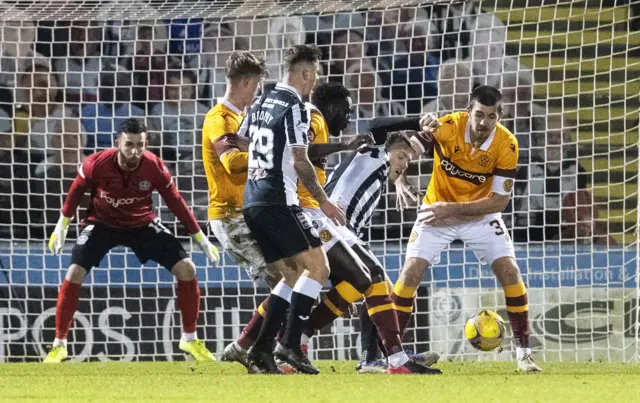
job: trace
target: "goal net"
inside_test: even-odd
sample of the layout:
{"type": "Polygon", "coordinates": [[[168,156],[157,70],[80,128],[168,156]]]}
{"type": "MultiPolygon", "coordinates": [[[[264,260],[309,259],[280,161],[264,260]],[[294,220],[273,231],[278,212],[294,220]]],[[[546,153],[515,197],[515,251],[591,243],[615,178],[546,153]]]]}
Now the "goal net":
{"type": "MultiPolygon", "coordinates": [[[[638,152],[640,105],[640,0],[548,1],[536,0],[442,1],[377,0],[113,1],[0,1],[0,172],[0,361],[39,360],[53,339],[56,296],[69,262],[83,208],[74,221],[62,257],[49,256],[45,246],[79,162],[90,153],[113,145],[115,127],[124,116],[143,117],[149,128],[149,147],[167,162],[185,199],[205,229],[208,192],[201,159],[201,129],[205,113],[224,95],[224,62],[233,49],[249,49],[266,57],[270,72],[267,87],[279,80],[282,50],[294,44],[317,43],[323,51],[322,78],[342,82],[351,92],[355,107],[348,133],[367,132],[371,117],[393,115],[443,114],[466,108],[470,91],[479,84],[495,85],[504,93],[504,125],[516,134],[522,152],[512,201],[503,216],[516,245],[517,260],[529,293],[532,346],[538,360],[638,362],[639,323],[638,152]]],[[[72,360],[182,360],[176,345],[181,332],[172,275],[151,262],[142,267],[131,251],[117,247],[87,277],[69,341],[72,360]]],[[[464,321],[480,309],[493,309],[506,318],[503,294],[489,267],[481,265],[463,244],[453,243],[423,281],[405,343],[411,350],[434,350],[448,359],[510,360],[515,346],[507,337],[503,352],[477,354],[463,338],[464,321]]],[[[193,252],[203,296],[199,335],[218,355],[238,334],[268,290],[256,286],[226,253],[219,268],[209,267],[202,253],[193,252]]],[[[396,212],[394,188],[389,186],[365,236],[393,279],[397,279],[416,212],[396,212]]],[[[358,317],[340,318],[315,338],[311,350],[315,359],[357,359],[359,355],[358,317]]],[[[409,167],[409,180],[425,190],[432,168],[432,158],[424,157],[409,167]]],[[[164,223],[188,244],[189,240],[162,202],[156,199],[164,223]]]]}

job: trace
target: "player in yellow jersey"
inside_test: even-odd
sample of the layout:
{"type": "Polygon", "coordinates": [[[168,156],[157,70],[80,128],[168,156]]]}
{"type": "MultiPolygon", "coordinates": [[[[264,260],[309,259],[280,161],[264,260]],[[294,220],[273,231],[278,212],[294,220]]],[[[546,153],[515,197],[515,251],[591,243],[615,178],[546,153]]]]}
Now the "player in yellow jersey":
{"type": "MultiPolygon", "coordinates": [[[[487,86],[480,86],[471,93],[468,111],[449,114],[438,119],[432,113],[421,117],[419,124],[423,132],[421,136],[415,137],[423,152],[433,147],[434,163],[433,174],[408,243],[405,263],[392,295],[396,307],[401,330],[405,332],[412,311],[417,289],[427,268],[439,262],[441,252],[454,240],[461,240],[471,248],[482,263],[490,264],[504,290],[508,314],[517,348],[517,367],[520,372],[536,372],[541,370],[533,360],[529,344],[528,296],[515,259],[514,247],[500,214],[508,204],[514,183],[518,158],[518,144],[514,135],[499,123],[502,113],[502,95],[498,89],[487,86]]],[[[397,188],[402,198],[403,187],[401,183],[397,188]]]]}
{"type": "Polygon", "coordinates": [[[248,156],[247,149],[237,137],[237,132],[244,117],[243,111],[254,99],[258,86],[267,72],[265,60],[247,51],[235,51],[227,58],[225,71],[227,86],[224,98],[206,114],[203,128],[203,159],[209,190],[209,202],[208,215],[210,228],[223,247],[233,258],[238,265],[245,267],[253,279],[263,278],[271,287],[279,281],[280,277],[268,270],[260,249],[251,236],[242,214],[243,191],[247,176],[247,164],[248,156]]]}

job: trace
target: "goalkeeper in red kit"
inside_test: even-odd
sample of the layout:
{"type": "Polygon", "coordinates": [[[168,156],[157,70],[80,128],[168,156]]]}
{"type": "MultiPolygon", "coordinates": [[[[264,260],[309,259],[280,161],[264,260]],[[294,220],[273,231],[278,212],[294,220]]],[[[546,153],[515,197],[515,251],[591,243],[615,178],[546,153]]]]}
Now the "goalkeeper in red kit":
{"type": "Polygon", "coordinates": [[[131,118],[122,122],[118,129],[117,147],[95,153],[85,159],[69,191],[59,220],[49,242],[49,249],[55,255],[60,252],[64,244],[69,224],[85,192],[90,190],[91,198],[83,228],[72,250],[71,264],[58,294],[55,319],[56,339],[44,363],[61,363],[67,356],[67,335],[79,302],[79,291],[84,279],[93,266],[97,266],[110,249],[120,245],[130,247],[142,263],[151,259],[168,269],[178,279],[177,300],[182,318],[183,333],[179,345],[181,350],[192,355],[199,361],[215,361],[214,357],[196,335],[196,326],[199,314],[200,293],[194,264],[181,244],[161,222],[153,210],[152,193],[157,190],[176,217],[180,220],[211,262],[217,263],[219,255],[215,246],[208,241],[176,187],[167,168],[160,158],[146,150],[147,136],[145,125],[138,120],[131,118]]]}

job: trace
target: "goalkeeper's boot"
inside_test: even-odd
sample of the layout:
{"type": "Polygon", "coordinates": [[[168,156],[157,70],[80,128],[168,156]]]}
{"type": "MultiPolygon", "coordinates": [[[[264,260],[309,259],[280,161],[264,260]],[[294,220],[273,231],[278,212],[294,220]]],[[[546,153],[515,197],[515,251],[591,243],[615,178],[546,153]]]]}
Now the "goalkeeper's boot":
{"type": "Polygon", "coordinates": [[[355,370],[360,374],[373,374],[386,373],[388,366],[386,360],[382,359],[376,359],[372,361],[361,360],[355,370]]]}
{"type": "Polygon", "coordinates": [[[193,356],[198,362],[216,361],[214,356],[206,347],[203,340],[195,339],[191,341],[187,342],[181,339],[179,345],[179,349],[193,356]]]}
{"type": "Polygon", "coordinates": [[[395,367],[389,366],[387,369],[387,373],[392,374],[424,374],[429,375],[442,374],[441,370],[434,368],[430,368],[420,364],[414,362],[410,360],[406,362],[406,363],[399,367],[395,367]]]}
{"type": "Polygon", "coordinates": [[[319,370],[311,364],[306,354],[303,353],[300,347],[296,348],[288,348],[278,343],[274,350],[274,355],[276,358],[289,364],[295,369],[297,373],[314,375],[319,374],[319,370]]]}
{"type": "Polygon", "coordinates": [[[65,359],[66,359],[68,355],[67,348],[63,346],[53,346],[49,352],[43,363],[48,364],[57,364],[61,363],[65,359]]]}
{"type": "Polygon", "coordinates": [[[273,352],[263,349],[255,345],[248,351],[247,356],[249,363],[258,369],[260,374],[282,374],[279,368],[274,359],[273,352]]]}
{"type": "Polygon", "coordinates": [[[531,354],[525,354],[517,361],[517,371],[522,373],[526,373],[541,372],[541,368],[535,363],[531,354]]]}
{"type": "Polygon", "coordinates": [[[423,353],[415,354],[407,354],[410,360],[416,363],[420,364],[424,366],[429,367],[433,365],[438,362],[439,358],[439,354],[435,352],[428,351],[423,353]]]}
{"type": "Polygon", "coordinates": [[[247,352],[242,350],[235,340],[234,342],[226,346],[223,353],[222,357],[222,361],[229,362],[237,362],[244,366],[247,370],[248,374],[255,374],[261,372],[255,366],[250,363],[247,356],[247,352]]]}

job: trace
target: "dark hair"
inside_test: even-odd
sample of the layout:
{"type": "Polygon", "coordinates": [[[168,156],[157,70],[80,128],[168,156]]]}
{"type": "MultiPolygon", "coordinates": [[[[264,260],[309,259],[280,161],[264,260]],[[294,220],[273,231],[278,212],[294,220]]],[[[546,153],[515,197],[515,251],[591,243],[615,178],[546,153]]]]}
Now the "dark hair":
{"type": "Polygon", "coordinates": [[[264,77],[268,73],[265,59],[261,56],[257,56],[249,51],[241,50],[234,50],[226,61],[225,68],[225,76],[232,80],[253,76],[259,76],[264,77]]]}
{"type": "Polygon", "coordinates": [[[140,134],[147,131],[146,125],[140,120],[135,118],[127,118],[120,123],[118,127],[118,134],[126,133],[135,134],[140,134]]]}
{"type": "Polygon", "coordinates": [[[502,95],[500,91],[496,88],[491,86],[482,85],[475,88],[472,92],[470,98],[469,108],[472,107],[474,102],[477,102],[485,106],[493,106],[497,107],[499,112],[502,113],[502,95]]]}
{"type": "Polygon", "coordinates": [[[311,103],[317,106],[322,105],[327,105],[333,102],[340,100],[347,99],[350,95],[349,90],[344,87],[341,83],[337,82],[332,82],[331,81],[318,85],[313,91],[311,98],[311,103]]]}
{"type": "Polygon", "coordinates": [[[321,50],[314,44],[305,44],[301,45],[295,45],[286,50],[285,51],[283,57],[283,64],[286,72],[290,71],[297,63],[314,63],[319,61],[322,56],[321,50]]]}
{"type": "Polygon", "coordinates": [[[413,149],[413,147],[410,139],[413,132],[404,130],[402,131],[396,131],[388,133],[387,138],[385,142],[385,151],[390,151],[392,147],[398,145],[413,149]]]}

